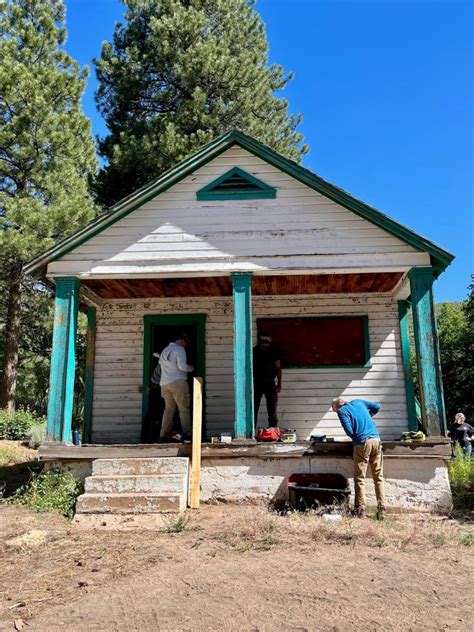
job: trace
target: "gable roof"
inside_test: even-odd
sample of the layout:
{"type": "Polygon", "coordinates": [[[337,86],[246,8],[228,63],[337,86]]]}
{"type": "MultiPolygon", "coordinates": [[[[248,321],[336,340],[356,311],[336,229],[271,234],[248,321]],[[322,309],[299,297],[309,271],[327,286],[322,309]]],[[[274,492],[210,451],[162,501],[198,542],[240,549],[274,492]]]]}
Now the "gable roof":
{"type": "Polygon", "coordinates": [[[436,274],[440,274],[454,259],[453,255],[439,246],[389,217],[375,208],[359,200],[340,188],[330,183],[293,161],[288,159],[251,137],[238,130],[231,130],[217,138],[154,180],[123,199],[83,227],[59,242],[29,262],[25,267],[25,272],[31,274],[79,246],[169,188],[231,147],[237,145],[246,150],[323,195],[419,250],[429,254],[436,274]]]}

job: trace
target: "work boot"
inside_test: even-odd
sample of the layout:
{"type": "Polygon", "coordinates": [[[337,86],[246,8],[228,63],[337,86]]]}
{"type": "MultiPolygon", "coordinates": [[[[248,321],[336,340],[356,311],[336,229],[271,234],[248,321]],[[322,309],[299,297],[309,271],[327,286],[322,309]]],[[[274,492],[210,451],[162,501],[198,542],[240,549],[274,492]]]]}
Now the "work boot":
{"type": "Polygon", "coordinates": [[[364,506],[360,507],[354,508],[353,512],[353,516],[356,517],[361,518],[365,518],[366,516],[366,510],[364,506]]]}
{"type": "Polygon", "coordinates": [[[386,511],[385,507],[378,507],[376,515],[376,519],[379,521],[383,521],[385,519],[386,515],[386,511]]]}

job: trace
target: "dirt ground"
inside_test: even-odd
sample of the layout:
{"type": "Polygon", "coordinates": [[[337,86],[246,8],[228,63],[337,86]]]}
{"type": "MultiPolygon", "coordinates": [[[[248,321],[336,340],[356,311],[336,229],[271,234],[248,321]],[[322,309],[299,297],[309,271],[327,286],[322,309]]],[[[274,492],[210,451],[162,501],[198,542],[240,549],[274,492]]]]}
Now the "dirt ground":
{"type": "Polygon", "coordinates": [[[383,524],[370,519],[347,519],[331,524],[313,515],[277,515],[258,505],[206,505],[183,520],[172,518],[164,531],[118,531],[105,528],[83,529],[54,514],[34,514],[13,506],[0,506],[0,630],[129,631],[133,630],[206,631],[236,630],[249,632],[323,630],[473,630],[474,593],[468,594],[474,574],[474,526],[428,516],[392,516],[383,524]]]}

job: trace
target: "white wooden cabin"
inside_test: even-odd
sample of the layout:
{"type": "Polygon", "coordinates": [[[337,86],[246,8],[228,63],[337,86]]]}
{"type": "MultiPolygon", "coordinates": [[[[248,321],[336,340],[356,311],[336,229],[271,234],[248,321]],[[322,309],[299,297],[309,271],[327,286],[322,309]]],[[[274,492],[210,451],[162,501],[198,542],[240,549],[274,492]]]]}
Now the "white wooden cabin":
{"type": "MultiPolygon", "coordinates": [[[[88,306],[89,328],[85,438],[90,444],[139,443],[152,363],[154,326],[193,327],[198,337],[196,365],[205,385],[204,428],[206,438],[228,431],[237,437],[253,437],[251,351],[263,319],[306,319],[282,322],[290,339],[299,327],[314,333],[314,350],[296,348],[302,340],[292,338],[296,356],[283,364],[283,386],[278,405],[280,426],[295,428],[301,440],[317,430],[342,441],[345,437],[330,404],[334,396],[375,400],[383,406],[376,420],[383,439],[394,440],[417,424],[409,364],[407,305],[411,301],[414,322],[423,425],[430,435],[443,434],[445,425],[436,330],[433,308],[432,282],[454,258],[448,252],[240,132],[230,131],[97,218],[90,224],[30,263],[29,272],[41,270],[56,285],[57,293],[49,412],[49,438],[68,443],[71,439],[71,416],[74,369],[75,324],[79,302],[88,306]],[[345,344],[335,349],[320,336],[323,325],[333,336],[339,322],[345,344]],[[364,357],[345,357],[342,350],[362,345],[364,357]],[[345,340],[354,325],[359,341],[345,340]]],[[[266,411],[262,401],[258,425],[265,425],[266,411]]]]}

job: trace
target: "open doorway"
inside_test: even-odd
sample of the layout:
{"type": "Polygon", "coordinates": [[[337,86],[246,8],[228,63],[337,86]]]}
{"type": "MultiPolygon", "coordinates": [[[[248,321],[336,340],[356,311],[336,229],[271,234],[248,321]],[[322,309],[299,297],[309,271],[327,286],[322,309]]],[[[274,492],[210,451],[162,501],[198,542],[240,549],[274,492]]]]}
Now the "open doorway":
{"type": "MultiPolygon", "coordinates": [[[[192,403],[193,396],[193,377],[205,377],[205,315],[200,314],[183,315],[160,315],[144,316],[144,360],[143,383],[142,435],[141,442],[146,443],[154,443],[158,441],[164,407],[164,402],[156,390],[150,390],[152,376],[158,362],[157,357],[153,354],[159,354],[169,343],[174,341],[184,333],[188,336],[189,342],[186,348],[187,362],[196,368],[193,373],[188,374],[188,380],[192,403]]],[[[176,430],[180,430],[179,415],[175,415],[176,430]]],[[[205,437],[205,417],[203,412],[203,427],[202,436],[205,437]]],[[[191,420],[192,418],[192,404],[191,405],[191,420]]]]}

